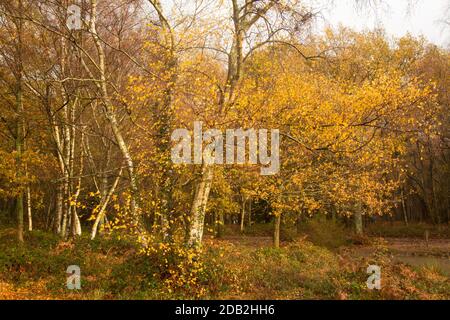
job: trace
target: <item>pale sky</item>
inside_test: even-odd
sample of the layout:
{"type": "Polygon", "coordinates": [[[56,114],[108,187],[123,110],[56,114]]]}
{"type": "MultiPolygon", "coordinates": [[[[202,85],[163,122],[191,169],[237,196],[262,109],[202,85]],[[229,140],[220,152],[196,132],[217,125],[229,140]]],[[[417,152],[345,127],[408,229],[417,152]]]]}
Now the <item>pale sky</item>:
{"type": "MultiPolygon", "coordinates": [[[[322,30],[329,25],[336,27],[340,24],[349,27],[358,31],[369,30],[379,27],[383,27],[389,36],[400,37],[409,33],[415,36],[423,36],[431,42],[444,47],[450,48],[450,0],[358,0],[362,3],[376,3],[376,5],[358,7],[357,0],[301,0],[307,7],[311,7],[316,12],[321,12],[317,20],[316,31],[322,30]],[[447,20],[449,24],[445,24],[443,20],[447,20]]],[[[194,3],[201,3],[206,9],[202,12],[214,15],[208,7],[209,1],[200,0],[196,2],[193,0],[162,0],[162,3],[169,9],[174,2],[184,3],[184,10],[189,9],[194,10],[194,3]]]]}
{"type": "Polygon", "coordinates": [[[448,8],[450,7],[450,0],[384,0],[380,7],[376,9],[358,9],[355,4],[355,0],[335,0],[333,8],[329,8],[329,2],[326,10],[323,4],[325,0],[309,0],[312,6],[316,8],[322,8],[321,12],[323,17],[321,24],[330,23],[333,27],[341,24],[357,30],[363,30],[372,29],[376,27],[384,27],[389,35],[399,37],[409,33],[416,36],[423,35],[431,42],[446,47],[450,45],[450,26],[446,25],[442,22],[444,19],[450,20],[448,8]]]}

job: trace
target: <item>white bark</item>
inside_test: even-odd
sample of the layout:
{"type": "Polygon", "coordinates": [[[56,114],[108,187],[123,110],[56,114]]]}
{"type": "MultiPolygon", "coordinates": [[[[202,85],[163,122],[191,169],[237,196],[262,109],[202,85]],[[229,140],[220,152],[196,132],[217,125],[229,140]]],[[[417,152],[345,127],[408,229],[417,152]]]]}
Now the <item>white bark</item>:
{"type": "Polygon", "coordinates": [[[109,191],[104,199],[102,199],[102,202],[100,210],[97,216],[91,232],[91,240],[95,239],[97,233],[98,227],[100,223],[103,219],[105,215],[106,209],[108,205],[110,200],[116,189],[120,180],[122,172],[122,168],[109,191]]]}
{"type": "Polygon", "coordinates": [[[56,201],[56,212],[54,224],[54,229],[57,234],[60,234],[61,232],[62,213],[63,211],[63,197],[62,184],[58,182],[57,189],[57,193],[55,201],[56,201]]]}
{"type": "MultiPolygon", "coordinates": [[[[106,117],[110,124],[116,141],[120,150],[128,172],[130,182],[131,196],[131,211],[134,221],[134,223],[144,238],[145,229],[139,216],[138,195],[138,186],[134,164],[129,148],[123,137],[114,109],[112,102],[109,95],[107,87],[106,70],[105,53],[101,41],[97,32],[96,20],[97,12],[97,0],[91,0],[91,8],[90,31],[96,47],[98,56],[98,62],[97,67],[100,81],[94,81],[100,91],[101,97],[106,109],[106,117]]],[[[92,74],[85,64],[84,65],[88,72],[92,74]]]]}
{"type": "MultiPolygon", "coordinates": [[[[81,224],[77,213],[77,209],[76,204],[78,200],[81,190],[82,176],[84,169],[84,150],[82,147],[84,143],[84,135],[82,131],[81,136],[80,149],[80,156],[79,169],[77,183],[76,191],[73,197],[75,204],[72,208],[72,236],[81,236],[82,234],[81,224]]],[[[72,146],[72,171],[73,169],[73,155],[75,151],[75,131],[73,131],[72,146]]]]}
{"type": "Polygon", "coordinates": [[[27,199],[27,205],[28,223],[28,231],[33,231],[32,213],[31,202],[31,189],[29,185],[28,184],[26,189],[27,199]]]}
{"type": "Polygon", "coordinates": [[[202,169],[201,180],[198,185],[195,194],[193,203],[191,209],[191,223],[189,236],[189,240],[188,244],[191,246],[200,246],[202,242],[206,207],[212,183],[213,175],[213,167],[208,165],[203,165],[202,169]]]}
{"type": "MultiPolygon", "coordinates": [[[[228,72],[226,81],[224,86],[225,90],[221,95],[219,101],[218,110],[219,116],[223,116],[227,109],[236,98],[237,86],[243,74],[243,45],[245,33],[275,4],[272,2],[268,3],[262,10],[255,14],[250,14],[253,3],[247,3],[240,5],[237,0],[232,0],[233,11],[232,18],[234,26],[232,43],[228,61],[228,72]]],[[[203,226],[206,208],[213,179],[213,167],[204,165],[202,169],[202,176],[199,184],[197,187],[196,192],[191,209],[191,216],[192,220],[190,233],[189,244],[194,245],[200,245],[203,234],[203,226]]]]}
{"type": "Polygon", "coordinates": [[[245,209],[246,199],[242,197],[242,204],[241,213],[240,230],[242,234],[244,231],[245,215],[245,209]]]}

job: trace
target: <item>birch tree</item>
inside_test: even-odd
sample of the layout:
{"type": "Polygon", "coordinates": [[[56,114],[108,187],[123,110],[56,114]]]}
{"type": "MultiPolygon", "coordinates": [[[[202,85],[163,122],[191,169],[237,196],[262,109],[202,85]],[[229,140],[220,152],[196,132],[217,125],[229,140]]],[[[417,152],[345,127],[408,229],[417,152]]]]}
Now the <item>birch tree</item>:
{"type": "MultiPolygon", "coordinates": [[[[284,3],[277,1],[249,1],[230,0],[231,24],[231,33],[229,38],[221,39],[229,44],[226,53],[227,64],[226,69],[226,78],[220,86],[217,109],[216,111],[219,118],[225,118],[239,94],[239,84],[245,73],[245,62],[249,60],[253,53],[269,44],[278,42],[283,43],[283,36],[297,32],[312,19],[313,15],[302,7],[299,2],[295,1],[284,3]],[[276,20],[276,18],[283,17],[289,17],[288,22],[284,19],[276,20]],[[259,34],[254,37],[254,33],[259,34]]],[[[201,169],[200,179],[196,188],[190,214],[192,223],[190,228],[189,245],[198,246],[202,243],[205,214],[209,196],[214,177],[214,167],[204,162],[201,169]]],[[[220,47],[215,50],[223,51],[220,47]]]]}

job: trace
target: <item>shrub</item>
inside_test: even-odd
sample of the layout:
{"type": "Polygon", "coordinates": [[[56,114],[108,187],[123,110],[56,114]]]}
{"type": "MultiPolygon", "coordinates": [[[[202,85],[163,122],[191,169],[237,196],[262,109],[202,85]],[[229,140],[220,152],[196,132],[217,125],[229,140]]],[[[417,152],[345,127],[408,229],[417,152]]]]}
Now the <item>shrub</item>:
{"type": "Polygon", "coordinates": [[[325,247],[333,249],[338,248],[349,243],[346,229],[340,222],[333,220],[329,220],[322,216],[318,216],[309,220],[305,223],[299,227],[299,231],[307,235],[309,240],[316,245],[325,247]]]}

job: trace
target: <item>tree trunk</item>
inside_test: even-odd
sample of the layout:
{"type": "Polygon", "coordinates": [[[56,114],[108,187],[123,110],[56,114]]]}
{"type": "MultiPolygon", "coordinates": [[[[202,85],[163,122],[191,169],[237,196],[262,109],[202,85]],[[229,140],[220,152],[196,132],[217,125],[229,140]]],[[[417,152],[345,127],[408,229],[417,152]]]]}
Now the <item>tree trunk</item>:
{"type": "Polygon", "coordinates": [[[23,231],[23,194],[20,194],[16,199],[16,205],[17,225],[17,234],[19,242],[23,243],[24,242],[23,231]]]}
{"type": "Polygon", "coordinates": [[[108,193],[104,199],[97,217],[91,232],[91,240],[95,239],[100,222],[103,221],[105,214],[106,209],[109,202],[117,187],[121,177],[122,172],[122,168],[118,175],[108,193]]]}
{"type": "MultiPolygon", "coordinates": [[[[79,194],[80,196],[82,185],[82,177],[84,170],[84,162],[85,152],[83,147],[84,143],[84,133],[82,130],[80,140],[80,153],[79,166],[78,177],[77,186],[74,198],[75,202],[78,202],[79,194]]],[[[82,234],[81,224],[77,213],[77,207],[75,206],[73,210],[74,210],[73,214],[75,224],[73,227],[73,236],[81,236],[82,234]]],[[[73,122],[75,122],[75,117],[73,117],[73,122]]],[[[75,132],[74,130],[73,137],[75,137],[75,132]]]]}
{"type": "Polygon", "coordinates": [[[224,219],[224,215],[221,211],[220,213],[215,214],[214,220],[215,230],[215,238],[219,239],[223,237],[224,219]]]}
{"type": "Polygon", "coordinates": [[[173,102],[175,86],[178,78],[178,61],[175,49],[176,44],[173,30],[168,20],[164,14],[164,9],[160,0],[148,0],[156,11],[158,15],[162,38],[161,42],[166,51],[161,58],[164,63],[164,70],[166,86],[164,90],[163,99],[155,103],[154,110],[154,119],[155,129],[159,137],[155,145],[159,156],[161,157],[159,171],[161,175],[157,187],[157,195],[160,200],[161,230],[163,240],[167,242],[172,242],[175,230],[173,221],[179,218],[179,214],[174,209],[173,191],[176,181],[176,177],[171,158],[171,135],[173,127],[174,113],[173,102]]]}
{"type": "Polygon", "coordinates": [[[28,231],[33,231],[32,213],[31,202],[31,189],[29,185],[27,185],[26,194],[27,192],[27,204],[28,222],[28,231]]]}
{"type": "MultiPolygon", "coordinates": [[[[17,122],[15,144],[16,154],[17,174],[17,178],[21,178],[22,174],[21,163],[22,159],[23,139],[23,131],[22,116],[23,112],[22,89],[21,80],[19,80],[17,96],[17,122]]],[[[17,227],[17,234],[19,242],[24,242],[23,234],[24,220],[23,195],[22,190],[16,198],[16,205],[17,227]]]]}
{"type": "Polygon", "coordinates": [[[251,227],[252,225],[252,199],[250,198],[249,204],[248,219],[248,227],[251,227]]]}
{"type": "Polygon", "coordinates": [[[70,208],[66,205],[64,199],[63,202],[63,215],[61,229],[60,234],[63,239],[65,239],[67,234],[68,217],[69,213],[68,210],[70,208]]]}
{"type": "MultiPolygon", "coordinates": [[[[147,244],[144,225],[139,214],[138,196],[139,192],[137,179],[133,160],[131,154],[123,136],[107,89],[106,69],[105,60],[105,52],[97,32],[96,20],[97,10],[97,0],[91,0],[91,8],[90,31],[96,47],[99,61],[98,62],[98,70],[100,81],[95,82],[101,93],[101,97],[106,109],[106,117],[110,124],[114,136],[126,166],[129,177],[131,195],[130,208],[133,219],[133,223],[138,230],[145,245],[147,244]]],[[[93,75],[87,66],[83,63],[87,72],[93,75]]]]}
{"type": "MultiPolygon", "coordinates": [[[[55,125],[55,137],[62,178],[62,222],[59,235],[64,239],[65,239],[67,235],[68,227],[71,221],[71,185],[70,178],[71,174],[70,170],[71,160],[71,131],[70,126],[71,122],[70,117],[70,99],[66,92],[66,88],[62,82],[60,88],[61,95],[65,103],[62,109],[62,117],[61,130],[55,125]]],[[[67,44],[65,38],[61,36],[61,54],[60,58],[61,76],[65,78],[66,72],[67,44]]]]}
{"type": "Polygon", "coordinates": [[[406,204],[405,199],[403,186],[401,189],[401,199],[402,209],[405,225],[408,226],[408,220],[406,204]]]}
{"type": "Polygon", "coordinates": [[[275,249],[280,247],[280,234],[281,218],[281,214],[277,214],[275,215],[274,228],[274,235],[273,240],[275,249]]]}
{"type": "Polygon", "coordinates": [[[212,183],[213,175],[214,170],[212,166],[204,164],[202,168],[201,180],[197,187],[195,192],[194,199],[191,209],[191,223],[189,235],[189,239],[188,244],[193,247],[197,246],[201,246],[203,236],[204,222],[206,210],[206,207],[212,183]]]}
{"type": "Polygon", "coordinates": [[[243,197],[242,200],[242,205],[241,214],[240,229],[241,233],[244,233],[244,229],[245,215],[245,207],[246,201],[243,197]]]}
{"type": "Polygon", "coordinates": [[[357,235],[363,235],[363,226],[362,211],[361,206],[358,206],[358,207],[355,213],[354,214],[355,230],[357,235]]]}
{"type": "Polygon", "coordinates": [[[56,206],[56,212],[54,224],[54,232],[58,234],[62,233],[61,232],[61,227],[63,211],[63,192],[62,185],[59,181],[57,185],[56,197],[55,202],[56,200],[55,208],[56,206]]]}
{"type": "MultiPolygon", "coordinates": [[[[84,133],[81,129],[79,160],[79,166],[78,177],[76,181],[77,183],[76,188],[73,184],[73,180],[71,180],[70,185],[71,185],[70,189],[73,194],[71,194],[71,199],[70,203],[71,209],[71,237],[81,236],[82,232],[81,228],[81,224],[77,212],[77,204],[78,200],[81,190],[82,176],[84,169],[84,153],[82,148],[84,141],[84,133]],[[75,188],[75,194],[73,192],[75,188]]],[[[72,105],[70,109],[70,122],[71,120],[70,143],[69,174],[70,178],[74,177],[75,162],[76,130],[75,126],[76,118],[76,107],[78,103],[78,96],[72,105]]]]}
{"type": "MultiPolygon", "coordinates": [[[[228,58],[228,67],[227,78],[224,84],[225,89],[220,94],[218,98],[218,112],[219,116],[223,116],[227,109],[234,101],[236,97],[238,84],[243,75],[243,71],[244,53],[243,55],[244,40],[246,33],[275,3],[274,1],[267,5],[251,19],[247,19],[247,10],[250,11],[254,3],[247,3],[240,5],[239,0],[232,0],[233,37],[228,58]]],[[[191,215],[192,221],[189,240],[190,245],[199,245],[202,239],[204,218],[213,176],[213,166],[203,165],[202,172],[202,177],[200,182],[196,189],[196,193],[191,208],[191,215]]]]}
{"type": "MultiPolygon", "coordinates": [[[[18,69],[18,72],[16,76],[17,83],[16,84],[16,126],[15,141],[16,159],[17,171],[16,175],[19,180],[22,176],[22,158],[24,138],[23,105],[23,82],[22,47],[23,43],[22,42],[23,21],[21,17],[19,17],[16,22],[17,32],[17,52],[16,61],[18,69]]],[[[18,195],[16,199],[17,232],[18,241],[22,243],[24,241],[23,234],[23,222],[24,218],[23,197],[23,190],[18,195]]],[[[22,0],[19,0],[18,7],[19,15],[22,15],[23,7],[22,0]]]]}

